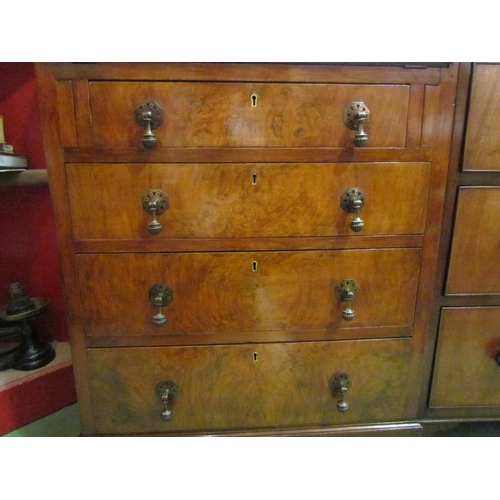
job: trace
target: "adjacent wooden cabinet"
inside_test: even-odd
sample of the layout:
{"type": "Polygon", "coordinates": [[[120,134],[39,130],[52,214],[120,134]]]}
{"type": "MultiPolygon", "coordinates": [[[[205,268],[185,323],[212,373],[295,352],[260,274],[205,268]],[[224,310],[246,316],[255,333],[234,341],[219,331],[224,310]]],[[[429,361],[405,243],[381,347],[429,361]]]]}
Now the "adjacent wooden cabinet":
{"type": "Polygon", "coordinates": [[[460,64],[459,89],[447,197],[441,254],[441,288],[436,297],[437,307],[437,341],[429,403],[428,415],[434,418],[498,418],[500,414],[500,271],[498,253],[500,246],[500,158],[497,145],[500,132],[500,64],[460,64]]]}
{"type": "Polygon", "coordinates": [[[434,348],[432,316],[459,65],[454,63],[410,65],[316,64],[37,64],[47,156],[65,285],[83,435],[278,434],[286,435],[372,433],[375,425],[383,432],[401,435],[421,430],[418,420],[426,409],[431,352],[434,348]]]}

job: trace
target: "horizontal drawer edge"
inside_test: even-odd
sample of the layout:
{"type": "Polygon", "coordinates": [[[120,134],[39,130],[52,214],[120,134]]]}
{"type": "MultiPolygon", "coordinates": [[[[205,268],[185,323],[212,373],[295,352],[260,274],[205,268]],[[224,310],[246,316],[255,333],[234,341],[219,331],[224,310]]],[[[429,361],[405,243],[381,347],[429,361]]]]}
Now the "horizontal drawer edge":
{"type": "Polygon", "coordinates": [[[150,241],[130,240],[77,240],[73,242],[74,253],[124,253],[179,252],[216,251],[249,251],[310,250],[329,250],[383,248],[419,248],[423,246],[424,235],[412,235],[362,236],[318,237],[287,237],[265,238],[237,238],[215,239],[179,239],[150,241]]]}
{"type": "Polygon", "coordinates": [[[54,65],[56,79],[82,79],[110,81],[114,80],[187,81],[295,82],[314,83],[392,83],[396,84],[405,83],[439,84],[441,77],[441,67],[413,68],[405,68],[406,63],[398,63],[404,67],[386,65],[378,67],[372,62],[370,66],[364,66],[359,63],[350,65],[334,63],[211,63],[171,63],[167,64],[149,63],[141,63],[140,66],[128,63],[103,63],[81,64],[58,63],[54,65]],[[138,67],[140,67],[140,78],[138,78],[138,67]]]}
{"type": "MultiPolygon", "coordinates": [[[[373,436],[388,437],[396,436],[407,437],[417,437],[421,436],[423,432],[423,428],[420,423],[411,421],[394,422],[367,424],[309,427],[296,427],[284,428],[274,427],[250,429],[214,431],[181,431],[165,433],[174,436],[216,436],[245,437],[273,436],[294,437],[326,437],[330,436],[349,437],[369,437],[373,436]]],[[[161,434],[150,434],[151,436],[160,435],[161,434]]]]}
{"type": "Polygon", "coordinates": [[[155,163],[162,162],[166,163],[195,162],[246,162],[250,163],[261,162],[347,162],[380,161],[432,161],[433,153],[433,148],[295,148],[205,148],[166,148],[153,150],[121,148],[120,149],[64,148],[64,161],[73,163],[94,162],[113,163],[118,162],[155,163]]]}
{"type": "Polygon", "coordinates": [[[412,326],[399,327],[381,327],[345,328],[333,330],[285,331],[237,332],[214,334],[188,334],[124,337],[86,337],[86,343],[88,348],[127,347],[149,347],[182,346],[221,345],[265,343],[301,342],[367,340],[380,339],[409,338],[412,334],[412,326]]]}

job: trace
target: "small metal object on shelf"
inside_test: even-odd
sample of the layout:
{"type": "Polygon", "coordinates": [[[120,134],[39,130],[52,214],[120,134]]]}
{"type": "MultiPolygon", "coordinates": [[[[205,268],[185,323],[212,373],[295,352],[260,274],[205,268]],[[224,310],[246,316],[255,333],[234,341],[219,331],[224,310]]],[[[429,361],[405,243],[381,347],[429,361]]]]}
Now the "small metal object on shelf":
{"type": "Polygon", "coordinates": [[[29,322],[47,309],[50,301],[46,298],[30,298],[20,283],[14,283],[9,286],[9,302],[0,309],[0,320],[9,325],[5,327],[0,327],[0,337],[16,337],[16,331],[21,340],[19,346],[7,352],[0,356],[0,371],[11,368],[24,371],[38,369],[50,363],[55,357],[55,352],[49,343],[41,341],[29,322]]]}
{"type": "Polygon", "coordinates": [[[22,171],[28,169],[28,156],[24,154],[20,154],[14,153],[14,147],[11,145],[6,143],[5,140],[3,124],[3,117],[0,115],[0,172],[22,171]]]}
{"type": "Polygon", "coordinates": [[[28,156],[23,154],[17,154],[10,152],[6,152],[0,149],[0,172],[8,172],[23,171],[28,168],[28,156]]]}

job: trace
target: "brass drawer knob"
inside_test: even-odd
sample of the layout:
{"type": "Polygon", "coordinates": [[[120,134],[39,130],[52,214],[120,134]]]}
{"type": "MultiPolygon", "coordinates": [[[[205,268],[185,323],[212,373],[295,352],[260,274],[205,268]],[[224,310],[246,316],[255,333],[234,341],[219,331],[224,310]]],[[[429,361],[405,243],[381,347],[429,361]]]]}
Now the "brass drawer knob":
{"type": "Polygon", "coordinates": [[[344,124],[351,130],[357,131],[354,137],[354,145],[357,147],[363,147],[367,145],[368,137],[364,130],[364,126],[370,121],[370,111],[366,105],[362,102],[352,102],[344,109],[344,124]]]}
{"type": "Polygon", "coordinates": [[[154,306],[158,307],[158,312],[153,317],[153,322],[156,326],[160,327],[166,323],[166,318],[162,311],[162,307],[168,306],[173,300],[173,290],[168,286],[164,284],[155,284],[149,291],[149,300],[154,306]]]}
{"type": "Polygon", "coordinates": [[[357,284],[352,280],[347,279],[340,282],[335,288],[335,293],[337,298],[342,304],[342,318],[347,321],[353,320],[355,315],[354,311],[352,308],[352,301],[359,292],[359,288],[357,284]]]}
{"type": "Polygon", "coordinates": [[[161,189],[151,189],[142,197],[142,205],[144,210],[152,216],[152,220],[149,222],[147,227],[150,234],[156,235],[160,233],[162,229],[162,225],[156,218],[156,216],[161,215],[169,208],[169,202],[168,197],[161,189]]]}
{"type": "Polygon", "coordinates": [[[340,201],[340,206],[345,212],[350,214],[353,213],[355,214],[353,218],[350,223],[350,227],[353,232],[359,232],[363,229],[364,225],[364,221],[360,218],[359,214],[359,210],[364,206],[365,202],[365,195],[362,190],[356,187],[353,187],[344,192],[341,196],[340,201]]]}
{"type": "Polygon", "coordinates": [[[147,101],[146,102],[142,102],[135,108],[135,115],[137,123],[143,127],[146,131],[142,139],[142,142],[145,147],[149,149],[156,147],[157,140],[152,131],[159,127],[163,121],[163,110],[155,101],[147,101]]]}
{"type": "Polygon", "coordinates": [[[334,395],[341,396],[337,403],[337,410],[342,413],[345,413],[349,409],[349,405],[345,399],[348,390],[351,386],[351,379],[349,375],[345,373],[338,373],[333,376],[330,381],[330,389],[334,395]]]}
{"type": "Polygon", "coordinates": [[[178,386],[174,382],[168,381],[163,381],[158,383],[155,389],[155,393],[158,398],[163,403],[163,408],[160,415],[162,420],[168,421],[172,419],[173,413],[168,407],[169,402],[177,397],[178,391],[178,386]]]}

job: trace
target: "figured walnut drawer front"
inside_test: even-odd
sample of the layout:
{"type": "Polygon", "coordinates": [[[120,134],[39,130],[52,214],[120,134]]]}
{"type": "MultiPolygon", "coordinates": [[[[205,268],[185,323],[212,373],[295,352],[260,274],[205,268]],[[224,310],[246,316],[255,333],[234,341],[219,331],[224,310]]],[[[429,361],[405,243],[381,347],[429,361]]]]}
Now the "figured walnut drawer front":
{"type": "Polygon", "coordinates": [[[88,354],[95,419],[98,433],[157,433],[184,430],[208,430],[286,426],[318,425],[396,420],[402,418],[411,341],[407,339],[394,340],[317,342],[187,347],[91,349],[88,354]],[[165,422],[161,417],[163,405],[154,390],[159,382],[173,382],[177,387],[177,396],[167,405],[173,417],[165,422]],[[329,389],[331,377],[343,373],[348,374],[351,383],[345,396],[349,409],[341,414],[336,407],[341,395],[329,389]]]}
{"type": "MultiPolygon", "coordinates": [[[[136,254],[82,254],[77,256],[82,301],[87,335],[96,337],[117,336],[165,335],[204,333],[233,333],[236,339],[238,332],[299,330],[412,325],[421,253],[420,249],[384,249],[380,250],[364,250],[208,253],[136,254]],[[159,327],[153,323],[153,317],[159,310],[149,299],[148,291],[156,284],[166,284],[173,292],[173,301],[161,309],[167,321],[159,327]],[[347,321],[342,318],[342,309],[347,305],[336,298],[335,287],[343,280],[353,280],[359,289],[351,305],[355,312],[354,319],[347,321]]],[[[273,340],[270,332],[268,340],[273,340]]]]}
{"type": "Polygon", "coordinates": [[[97,148],[144,148],[141,142],[145,130],[136,122],[134,109],[141,103],[153,101],[163,109],[163,123],[153,132],[157,141],[157,148],[184,147],[353,147],[354,132],[344,125],[344,109],[352,102],[364,102],[370,111],[370,120],[365,129],[368,136],[368,145],[376,147],[404,147],[406,141],[409,95],[409,85],[255,84],[237,83],[155,82],[91,82],[89,86],[91,119],[94,144],[97,148]]]}
{"type": "Polygon", "coordinates": [[[500,218],[500,187],[460,187],[459,192],[446,289],[447,295],[472,294],[500,294],[500,260],[498,256],[498,249],[500,245],[500,233],[498,229],[498,222],[500,218]]]}
{"type": "Polygon", "coordinates": [[[463,308],[443,308],[440,327],[430,403],[430,407],[489,406],[500,406],[500,307],[465,307],[463,308]]]}
{"type": "Polygon", "coordinates": [[[101,239],[143,239],[150,240],[184,238],[216,238],[233,237],[312,236],[408,234],[418,234],[424,232],[430,167],[430,163],[354,163],[350,164],[68,164],[67,171],[74,236],[78,240],[101,239]],[[147,227],[153,217],[143,208],[142,199],[150,190],[161,190],[168,198],[168,209],[156,218],[162,227],[158,234],[150,234],[147,227]],[[353,188],[361,190],[364,197],[364,205],[358,213],[365,224],[361,232],[353,232],[350,225],[355,215],[341,208],[341,196],[353,188]]]}

